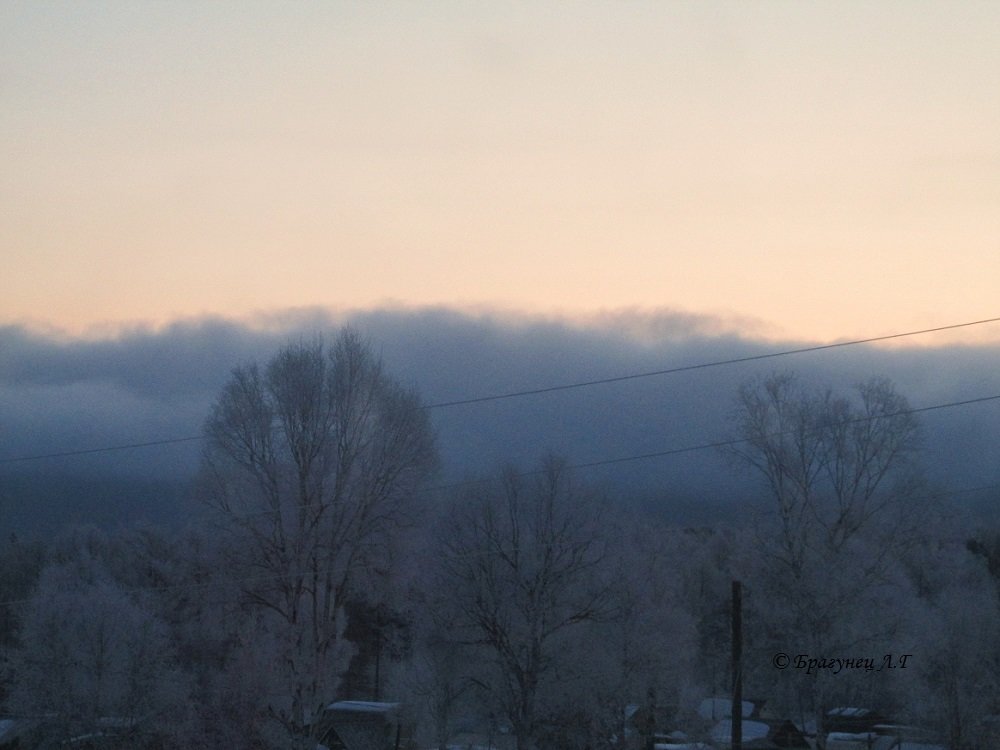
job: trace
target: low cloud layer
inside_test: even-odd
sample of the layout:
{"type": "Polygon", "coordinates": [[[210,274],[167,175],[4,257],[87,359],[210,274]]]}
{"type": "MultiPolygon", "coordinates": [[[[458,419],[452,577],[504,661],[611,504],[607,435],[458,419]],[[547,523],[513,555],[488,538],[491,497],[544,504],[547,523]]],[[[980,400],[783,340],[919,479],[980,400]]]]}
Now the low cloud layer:
{"type": "MultiPolygon", "coordinates": [[[[287,340],[333,332],[348,321],[368,336],[396,377],[420,391],[426,403],[432,404],[746,357],[805,346],[804,342],[762,343],[737,333],[724,321],[665,312],[618,312],[579,321],[436,309],[411,310],[385,309],[347,314],[313,310],[279,312],[250,322],[210,319],[185,321],[157,330],[136,329],[105,340],[62,339],[14,327],[0,328],[0,460],[194,436],[232,366],[266,358],[287,340]]],[[[443,461],[442,484],[510,462],[527,467],[546,451],[558,452],[575,465],[628,457],[713,442],[729,435],[727,416],[740,382],[778,370],[792,370],[814,383],[844,388],[875,375],[890,377],[915,408],[1000,394],[999,346],[896,346],[892,348],[857,346],[433,410],[443,461]]],[[[47,518],[70,499],[80,507],[73,520],[111,516],[127,507],[129,520],[170,517],[156,486],[174,502],[197,469],[199,441],[0,464],[0,509],[13,526],[47,518]]],[[[756,479],[732,470],[716,451],[707,450],[587,469],[580,474],[615,491],[675,506],[684,521],[708,522],[757,494],[756,479]]],[[[929,477],[947,491],[1000,485],[1000,401],[926,412],[920,416],[926,432],[924,460],[929,477]]],[[[993,488],[954,497],[981,510],[1000,492],[993,488]]]]}

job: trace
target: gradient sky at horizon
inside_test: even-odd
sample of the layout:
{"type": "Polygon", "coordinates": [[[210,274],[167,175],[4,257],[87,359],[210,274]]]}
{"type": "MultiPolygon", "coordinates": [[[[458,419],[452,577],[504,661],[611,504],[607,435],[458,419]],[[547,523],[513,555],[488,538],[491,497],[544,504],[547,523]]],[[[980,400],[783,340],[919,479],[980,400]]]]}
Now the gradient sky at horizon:
{"type": "MultiPolygon", "coordinates": [[[[0,323],[48,325],[67,330],[212,314],[236,316],[293,306],[371,307],[383,304],[473,306],[584,316],[600,310],[665,308],[739,321],[755,335],[819,340],[872,336],[1000,315],[1000,3],[457,3],[85,3],[9,2],[0,6],[0,246],[4,258],[0,323]]],[[[969,335],[1000,339],[997,325],[969,335]]]]}

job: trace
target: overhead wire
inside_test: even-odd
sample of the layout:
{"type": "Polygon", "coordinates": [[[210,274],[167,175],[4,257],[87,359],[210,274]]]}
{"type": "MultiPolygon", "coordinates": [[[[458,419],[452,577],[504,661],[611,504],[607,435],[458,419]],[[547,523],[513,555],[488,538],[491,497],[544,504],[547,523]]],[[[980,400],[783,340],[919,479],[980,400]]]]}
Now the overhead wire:
{"type": "Polygon", "coordinates": [[[196,441],[205,439],[203,435],[198,435],[139,442],[92,448],[16,457],[4,458],[0,459],[0,464],[69,457],[142,448],[152,447],[196,441]]]}
{"type": "MultiPolygon", "coordinates": [[[[732,438],[696,444],[652,452],[576,463],[568,463],[564,468],[568,470],[578,470],[622,463],[666,457],[707,450],[719,450],[747,442],[746,438],[732,438]]],[[[983,403],[1000,402],[1000,394],[899,410],[882,414],[859,416],[837,422],[830,426],[843,426],[915,414],[983,403]]],[[[421,488],[415,492],[422,494],[448,491],[492,482],[493,478],[479,478],[421,488]]],[[[229,514],[236,518],[249,518],[260,515],[276,515],[280,510],[268,509],[243,513],[229,514]]],[[[526,477],[541,473],[541,469],[518,471],[516,477],[526,477]]],[[[292,511],[312,507],[315,503],[296,504],[282,510],[292,511]]],[[[767,435],[771,437],[780,437],[788,432],[780,432],[767,435]]]]}
{"type": "MultiPolygon", "coordinates": [[[[618,463],[670,456],[697,451],[729,447],[746,441],[740,438],[730,439],[686,446],[654,452],[566,465],[567,470],[576,470],[618,463]]],[[[158,592],[206,588],[216,586],[229,586],[252,582],[263,582],[283,579],[281,574],[269,575],[259,575],[222,580],[146,586],[124,587],[125,592],[158,592]]],[[[867,415],[850,419],[837,423],[839,425],[861,423],[907,415],[983,403],[1000,401],[1000,394],[911,408],[883,414],[867,415]]],[[[990,490],[1000,488],[1000,483],[969,488],[934,492],[927,495],[928,499],[990,490]]],[[[426,488],[424,492],[441,492],[493,481],[492,479],[477,479],[426,488]]],[[[29,603],[31,599],[0,601],[0,607],[14,606],[29,603]]],[[[275,514],[274,510],[236,514],[236,518],[249,518],[256,515],[275,514]]],[[[540,470],[530,470],[516,473],[520,478],[537,474],[540,470]]]]}
{"type": "MultiPolygon", "coordinates": [[[[1000,316],[978,320],[911,331],[767,353],[674,367],[658,370],[517,391],[434,403],[421,406],[427,410],[440,409],[551,393],[627,381],[708,369],[853,346],[873,343],[1000,322],[1000,316]]],[[[203,440],[205,435],[187,436],[75,450],[0,458],[0,465],[15,463],[95,454],[170,445],[203,440]]]]}
{"type": "MultiPolygon", "coordinates": [[[[971,322],[869,338],[677,367],[654,371],[467,399],[442,402],[426,405],[426,409],[443,408],[547,393],[736,364],[863,344],[967,327],[1000,321],[999,317],[971,322]]],[[[576,470],[734,446],[746,440],[734,438],[651,452],[566,465],[567,470],[576,470]]],[[[204,439],[204,435],[197,435],[69,451],[0,459],[0,464],[54,458],[58,458],[174,444],[204,439]]],[[[258,575],[248,577],[216,581],[130,587],[124,587],[125,592],[158,592],[195,589],[281,579],[280,575],[258,575]]],[[[901,410],[893,413],[868,416],[847,420],[848,423],[895,417],[1000,400],[999,394],[901,410]]],[[[985,491],[998,488],[1000,483],[976,487],[936,492],[927,497],[941,497],[985,491]]],[[[492,480],[470,480],[427,488],[423,492],[444,491],[482,483],[492,480]]],[[[28,604],[32,599],[0,601],[0,606],[4,607],[28,604]]],[[[517,476],[530,476],[538,471],[519,472],[517,476]]],[[[240,517],[249,517],[258,513],[250,513],[240,517]]]]}
{"type": "Polygon", "coordinates": [[[444,408],[555,392],[652,377],[660,376],[765,360],[776,358],[884,341],[986,324],[1000,322],[1000,317],[986,319],[919,330],[833,343],[714,361],[651,371],[538,388],[515,391],[503,394],[492,395],[434,403],[423,407],[429,409],[444,408]]]}

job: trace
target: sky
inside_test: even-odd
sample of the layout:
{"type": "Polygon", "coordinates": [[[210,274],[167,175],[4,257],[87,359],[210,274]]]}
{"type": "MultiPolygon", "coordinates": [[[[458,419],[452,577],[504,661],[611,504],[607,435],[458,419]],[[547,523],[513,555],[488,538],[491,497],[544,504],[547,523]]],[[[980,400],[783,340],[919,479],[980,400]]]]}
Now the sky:
{"type": "MultiPolygon", "coordinates": [[[[345,321],[360,326],[398,377],[431,403],[603,378],[1000,317],[1000,4],[925,2],[620,2],[218,3],[0,2],[0,529],[37,523],[176,513],[198,466],[200,440],[28,461],[25,457],[195,436],[232,366],[265,359],[290,338],[335,332],[345,321]]],[[[583,464],[713,442],[726,436],[735,392],[745,380],[789,367],[817,386],[844,389],[872,376],[888,376],[916,407],[1000,395],[1000,321],[941,333],[680,375],[434,411],[445,483],[510,462],[525,467],[549,450],[583,464]]],[[[923,462],[933,485],[994,511],[1000,478],[1000,400],[929,412],[923,462]]],[[[711,451],[594,469],[591,478],[637,496],[663,497],[707,524],[730,518],[755,488],[711,451]]]]}
{"type": "MultiPolygon", "coordinates": [[[[757,339],[815,341],[873,336],[997,316],[1000,309],[1000,7],[997,3],[895,2],[355,3],[11,2],[0,4],[0,324],[88,337],[212,316],[246,321],[291,308],[499,311],[588,322],[601,315],[689,315],[757,339]]],[[[983,326],[935,343],[1000,341],[1000,327],[983,326]]]]}

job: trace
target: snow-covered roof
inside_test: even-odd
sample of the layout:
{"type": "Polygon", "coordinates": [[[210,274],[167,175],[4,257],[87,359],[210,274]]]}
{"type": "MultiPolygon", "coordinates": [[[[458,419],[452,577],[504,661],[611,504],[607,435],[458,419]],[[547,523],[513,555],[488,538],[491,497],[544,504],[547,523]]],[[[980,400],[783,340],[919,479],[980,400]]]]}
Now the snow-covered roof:
{"type": "Polygon", "coordinates": [[[864,717],[872,713],[870,709],[853,707],[839,707],[830,710],[827,715],[830,716],[837,716],[853,718],[859,718],[864,717]]]}
{"type": "Polygon", "coordinates": [[[338,701],[328,705],[326,710],[362,713],[389,713],[398,710],[401,705],[397,702],[352,701],[338,701]]]}
{"type": "MultiPolygon", "coordinates": [[[[903,739],[897,734],[883,734],[838,732],[828,735],[827,747],[835,750],[859,748],[866,750],[946,750],[944,746],[932,743],[903,739]]],[[[926,733],[926,730],[909,727],[895,727],[900,729],[926,733]]]]}

